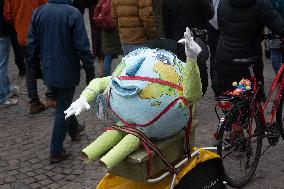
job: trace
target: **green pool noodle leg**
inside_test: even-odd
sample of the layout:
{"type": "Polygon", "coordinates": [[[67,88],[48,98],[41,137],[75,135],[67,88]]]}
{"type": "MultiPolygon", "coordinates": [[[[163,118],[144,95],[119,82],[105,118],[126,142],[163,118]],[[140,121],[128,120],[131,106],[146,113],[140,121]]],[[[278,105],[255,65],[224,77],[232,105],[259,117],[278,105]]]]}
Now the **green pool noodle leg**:
{"type": "Polygon", "coordinates": [[[100,136],[92,143],[82,150],[82,155],[84,159],[88,162],[94,160],[95,160],[104,154],[110,149],[114,146],[121,141],[126,134],[120,131],[114,130],[108,130],[105,132],[100,136]]]}
{"type": "Polygon", "coordinates": [[[135,135],[128,134],[115,146],[105,155],[100,159],[107,167],[109,169],[111,169],[117,165],[131,153],[137,149],[140,145],[141,143],[138,137],[134,136],[135,135]]]}

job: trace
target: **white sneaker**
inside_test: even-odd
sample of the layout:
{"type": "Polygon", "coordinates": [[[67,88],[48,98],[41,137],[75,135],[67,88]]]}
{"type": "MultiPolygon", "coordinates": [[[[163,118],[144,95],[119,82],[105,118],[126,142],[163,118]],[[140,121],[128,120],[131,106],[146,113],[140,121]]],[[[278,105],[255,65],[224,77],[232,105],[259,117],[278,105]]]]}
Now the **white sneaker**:
{"type": "Polygon", "coordinates": [[[18,95],[19,90],[19,86],[10,86],[10,92],[9,97],[16,96],[18,95]]]}
{"type": "Polygon", "coordinates": [[[0,104],[0,108],[4,108],[16,105],[18,104],[18,100],[16,99],[11,98],[7,98],[3,104],[0,104]]]}

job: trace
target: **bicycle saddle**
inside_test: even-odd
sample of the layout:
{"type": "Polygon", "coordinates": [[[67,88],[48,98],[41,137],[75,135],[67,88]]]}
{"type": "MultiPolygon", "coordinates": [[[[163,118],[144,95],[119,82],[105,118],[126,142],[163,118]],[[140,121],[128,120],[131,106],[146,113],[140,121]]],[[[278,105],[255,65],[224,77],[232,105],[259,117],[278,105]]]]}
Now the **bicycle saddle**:
{"type": "Polygon", "coordinates": [[[237,64],[238,66],[241,65],[245,65],[249,66],[254,64],[258,62],[260,60],[259,56],[255,56],[251,57],[238,59],[233,59],[233,62],[237,64]]]}

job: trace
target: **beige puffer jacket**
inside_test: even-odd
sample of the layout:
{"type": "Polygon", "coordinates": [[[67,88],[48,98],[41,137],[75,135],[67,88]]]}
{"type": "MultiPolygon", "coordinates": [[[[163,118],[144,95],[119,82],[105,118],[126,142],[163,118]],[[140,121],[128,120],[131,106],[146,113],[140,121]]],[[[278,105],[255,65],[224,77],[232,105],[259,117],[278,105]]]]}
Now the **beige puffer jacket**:
{"type": "Polygon", "coordinates": [[[129,44],[138,44],[145,43],[149,40],[157,37],[157,32],[155,22],[153,15],[152,0],[112,0],[112,16],[114,25],[118,28],[120,39],[121,42],[129,44]]]}

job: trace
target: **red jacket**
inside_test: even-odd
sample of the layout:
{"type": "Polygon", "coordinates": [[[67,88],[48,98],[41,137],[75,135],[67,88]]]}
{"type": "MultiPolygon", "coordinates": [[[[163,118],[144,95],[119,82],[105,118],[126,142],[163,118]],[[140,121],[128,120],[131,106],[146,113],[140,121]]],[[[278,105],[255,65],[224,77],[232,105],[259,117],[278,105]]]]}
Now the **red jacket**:
{"type": "Polygon", "coordinates": [[[17,33],[18,40],[20,45],[22,45],[26,46],[27,44],[27,36],[28,30],[32,15],[33,10],[40,6],[41,5],[47,2],[47,0],[5,0],[3,15],[4,13],[4,19],[9,23],[14,26],[17,33]]]}

